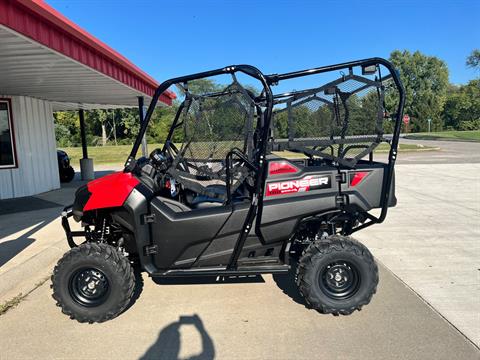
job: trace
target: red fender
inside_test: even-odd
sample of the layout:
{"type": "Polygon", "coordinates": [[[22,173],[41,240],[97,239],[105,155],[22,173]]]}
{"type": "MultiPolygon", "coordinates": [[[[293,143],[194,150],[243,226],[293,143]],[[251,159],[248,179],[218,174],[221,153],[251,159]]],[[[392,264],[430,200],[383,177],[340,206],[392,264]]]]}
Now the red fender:
{"type": "Polygon", "coordinates": [[[92,181],[87,184],[88,190],[91,194],[91,195],[84,207],[84,211],[93,210],[102,208],[117,207],[122,206],[125,201],[135,187],[135,186],[139,184],[139,180],[132,175],[131,173],[117,172],[92,181]]]}

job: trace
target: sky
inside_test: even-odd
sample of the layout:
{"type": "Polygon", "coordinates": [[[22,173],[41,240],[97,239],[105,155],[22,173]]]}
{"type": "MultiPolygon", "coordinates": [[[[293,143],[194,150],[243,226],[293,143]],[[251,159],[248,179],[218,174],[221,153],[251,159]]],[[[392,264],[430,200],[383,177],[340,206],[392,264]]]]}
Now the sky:
{"type": "Polygon", "coordinates": [[[139,0],[133,1],[117,0],[46,0],[50,5],[90,33],[126,57],[143,70],[160,82],[169,78],[236,64],[252,64],[266,73],[280,73],[377,56],[387,58],[394,49],[414,51],[418,50],[427,55],[436,56],[445,61],[449,69],[451,82],[457,84],[465,83],[478,76],[478,72],[465,67],[465,60],[474,48],[480,48],[480,1],[406,1],[325,1],[236,1],[224,0],[180,1],[139,0]]]}

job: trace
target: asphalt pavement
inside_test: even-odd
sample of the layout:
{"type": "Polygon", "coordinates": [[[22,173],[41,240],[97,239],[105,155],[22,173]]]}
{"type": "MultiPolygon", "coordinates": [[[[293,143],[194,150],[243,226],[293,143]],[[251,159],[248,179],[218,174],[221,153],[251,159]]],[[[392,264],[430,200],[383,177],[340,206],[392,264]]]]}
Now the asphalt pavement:
{"type": "Polygon", "coordinates": [[[406,144],[418,144],[437,148],[441,149],[437,151],[402,152],[398,157],[397,164],[461,164],[480,163],[480,142],[443,141],[431,140],[415,140],[402,138],[399,142],[406,144]]]}

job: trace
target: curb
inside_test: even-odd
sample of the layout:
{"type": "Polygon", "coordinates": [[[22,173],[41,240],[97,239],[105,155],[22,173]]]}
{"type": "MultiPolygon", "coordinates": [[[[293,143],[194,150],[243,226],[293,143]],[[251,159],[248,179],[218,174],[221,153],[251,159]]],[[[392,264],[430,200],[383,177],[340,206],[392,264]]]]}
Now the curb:
{"type": "Polygon", "coordinates": [[[375,256],[375,260],[380,264],[396,279],[401,283],[408,289],[433,311],[440,317],[450,326],[458,332],[466,341],[468,343],[472,346],[478,350],[480,350],[480,347],[447,318],[420,294],[403,280],[400,276],[395,273],[382,262],[377,258],[375,256]]]}
{"type": "Polygon", "coordinates": [[[36,285],[50,275],[54,264],[64,253],[67,248],[64,240],[62,239],[53,244],[49,247],[36,254],[24,262],[4,273],[0,275],[0,305],[14,298],[20,294],[26,294],[35,289],[36,285]]]}
{"type": "Polygon", "coordinates": [[[452,138],[432,137],[412,136],[405,136],[402,138],[409,140],[431,141],[443,141],[460,142],[477,143],[480,141],[476,140],[466,139],[452,138]]]}

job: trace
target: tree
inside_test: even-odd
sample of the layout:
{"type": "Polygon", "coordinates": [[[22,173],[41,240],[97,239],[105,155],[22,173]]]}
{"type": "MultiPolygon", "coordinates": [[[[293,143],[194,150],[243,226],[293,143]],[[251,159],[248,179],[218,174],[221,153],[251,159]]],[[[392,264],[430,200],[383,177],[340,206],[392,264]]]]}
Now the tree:
{"type": "Polygon", "coordinates": [[[471,54],[467,57],[466,62],[466,66],[473,69],[480,70],[480,50],[478,49],[474,49],[471,54]]]}
{"type": "Polygon", "coordinates": [[[107,139],[106,130],[107,112],[104,110],[91,110],[86,112],[86,127],[91,129],[90,133],[93,135],[96,135],[93,140],[96,146],[100,140],[102,146],[106,145],[107,139]]]}
{"type": "Polygon", "coordinates": [[[432,119],[432,131],[442,130],[443,126],[442,112],[446,99],[448,84],[448,69],[445,63],[436,57],[424,55],[418,51],[411,53],[406,50],[402,51],[394,50],[390,56],[390,60],[400,72],[400,76],[406,91],[405,113],[410,115],[411,121],[411,129],[416,132],[428,130],[428,119],[432,119]]]}
{"type": "Polygon", "coordinates": [[[79,146],[81,143],[79,127],[79,122],[78,113],[75,111],[64,111],[54,113],[54,120],[56,135],[56,139],[58,146],[62,147],[75,146],[79,146]]]}
{"type": "Polygon", "coordinates": [[[460,86],[452,86],[449,90],[447,100],[444,108],[443,115],[447,129],[464,130],[476,130],[480,129],[480,79],[475,80],[471,80],[468,84],[460,86]]]}
{"type": "Polygon", "coordinates": [[[206,79],[199,79],[188,82],[188,89],[191,93],[200,95],[213,92],[218,91],[222,89],[222,86],[218,84],[213,80],[208,78],[204,78],[206,79]]]}
{"type": "Polygon", "coordinates": [[[133,108],[129,109],[118,109],[114,110],[114,113],[117,130],[117,135],[120,134],[123,139],[128,139],[128,143],[132,143],[139,131],[140,125],[140,121],[139,117],[138,108],[133,108]]]}
{"type": "MultiPolygon", "coordinates": [[[[167,137],[170,128],[177,112],[179,105],[176,101],[172,106],[168,107],[157,107],[152,115],[149,132],[148,133],[149,138],[149,142],[152,141],[156,143],[164,143],[167,137]]],[[[174,137],[174,141],[182,140],[174,137]]]]}

